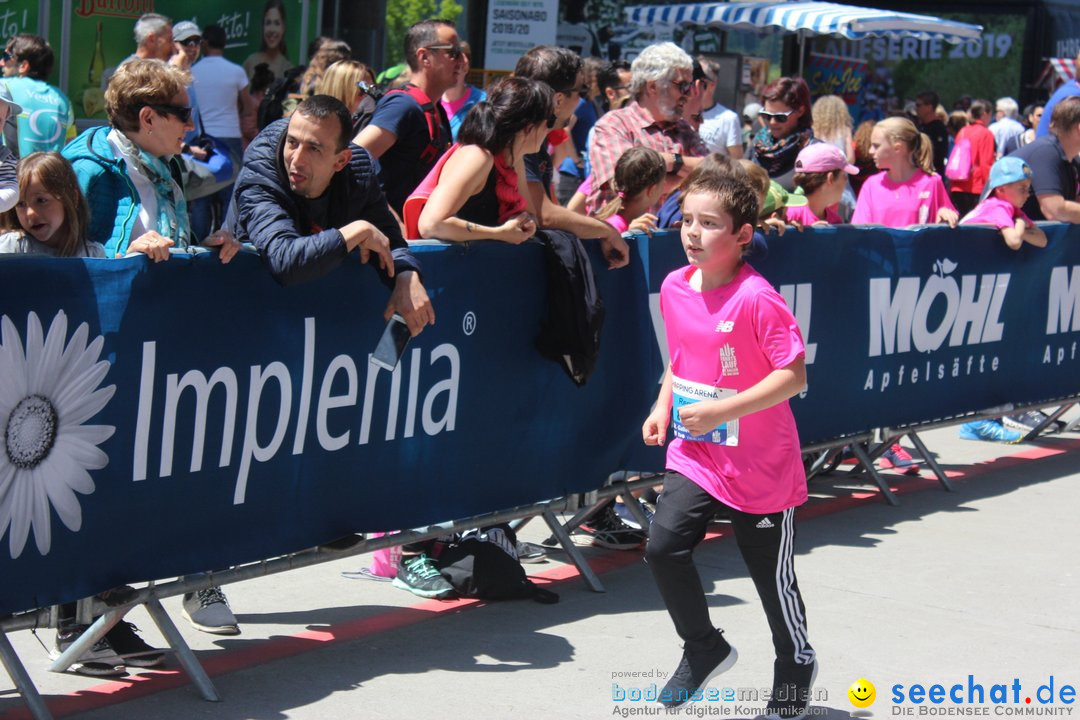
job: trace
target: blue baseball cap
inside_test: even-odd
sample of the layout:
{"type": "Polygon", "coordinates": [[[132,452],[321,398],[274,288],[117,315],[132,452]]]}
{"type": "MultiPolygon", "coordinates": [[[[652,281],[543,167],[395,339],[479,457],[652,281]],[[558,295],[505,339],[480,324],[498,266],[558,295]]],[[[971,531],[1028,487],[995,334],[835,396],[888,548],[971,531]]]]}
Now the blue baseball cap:
{"type": "Polygon", "coordinates": [[[1006,156],[996,161],[991,168],[987,188],[989,192],[1000,186],[1032,178],[1032,171],[1028,164],[1021,158],[1012,156],[1006,156]]]}

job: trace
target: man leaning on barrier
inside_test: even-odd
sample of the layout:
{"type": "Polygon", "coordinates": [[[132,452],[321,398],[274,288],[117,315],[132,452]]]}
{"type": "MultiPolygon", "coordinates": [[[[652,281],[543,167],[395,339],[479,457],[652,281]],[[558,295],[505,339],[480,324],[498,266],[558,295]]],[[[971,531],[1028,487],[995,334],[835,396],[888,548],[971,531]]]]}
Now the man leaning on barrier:
{"type": "Polygon", "coordinates": [[[348,142],[353,135],[349,110],[337,99],[319,94],[302,102],[288,120],[279,120],[266,127],[252,142],[245,153],[245,163],[238,176],[226,223],[240,242],[252,242],[262,254],[275,278],[284,284],[317,278],[339,266],[352,251],[359,250],[363,262],[373,261],[384,282],[393,289],[384,315],[388,318],[394,311],[403,317],[414,337],[435,320],[434,311],[419,275],[419,263],[410,252],[377,181],[373,161],[367,151],[348,142]]]}
{"type": "Polygon", "coordinates": [[[1010,157],[1017,157],[1023,160],[1030,166],[1032,173],[1031,193],[1022,209],[1031,220],[1052,220],[1061,222],[1080,223],[1080,204],[1077,200],[1078,172],[1073,160],[1080,152],[1080,97],[1073,96],[1064,99],[1054,107],[1050,121],[1050,135],[1043,136],[1011,153],[1010,157]]]}

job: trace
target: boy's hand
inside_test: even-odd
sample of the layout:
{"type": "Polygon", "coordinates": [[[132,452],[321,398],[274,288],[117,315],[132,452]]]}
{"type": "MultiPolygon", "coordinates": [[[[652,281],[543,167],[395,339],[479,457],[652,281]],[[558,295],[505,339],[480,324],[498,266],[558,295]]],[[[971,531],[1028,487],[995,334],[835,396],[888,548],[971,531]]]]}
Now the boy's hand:
{"type": "Polygon", "coordinates": [[[666,439],[668,426],[670,419],[670,412],[661,412],[655,410],[646,419],[642,427],[643,440],[646,445],[655,446],[664,446],[666,439]]]}
{"type": "Polygon", "coordinates": [[[946,207],[938,208],[937,217],[937,222],[942,223],[947,223],[950,228],[955,228],[957,225],[960,218],[956,211],[946,207]]]}
{"type": "Polygon", "coordinates": [[[700,401],[679,408],[679,418],[683,425],[691,434],[696,436],[704,434],[712,430],[728,420],[723,411],[723,405],[721,401],[700,401]]]}

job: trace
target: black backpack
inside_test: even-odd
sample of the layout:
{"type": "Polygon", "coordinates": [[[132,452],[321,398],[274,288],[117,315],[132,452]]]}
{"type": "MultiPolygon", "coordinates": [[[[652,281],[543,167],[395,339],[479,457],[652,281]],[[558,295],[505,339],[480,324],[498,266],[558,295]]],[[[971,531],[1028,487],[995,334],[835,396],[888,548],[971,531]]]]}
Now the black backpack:
{"type": "Polygon", "coordinates": [[[590,261],[580,240],[569,232],[547,229],[537,233],[545,248],[548,313],[535,344],[542,355],[558,363],[578,386],[584,385],[594,369],[599,352],[601,334],[605,312],[604,305],[597,288],[590,261]]]}
{"type": "Polygon", "coordinates": [[[438,557],[438,565],[441,573],[462,597],[496,600],[530,598],[537,602],[548,604],[557,603],[560,597],[555,593],[538,587],[529,580],[517,557],[516,548],[516,534],[508,525],[504,524],[486,528],[468,531],[443,548],[438,557]]]}
{"type": "Polygon", "coordinates": [[[257,111],[257,123],[260,131],[273,122],[284,117],[284,103],[290,94],[299,92],[300,78],[306,70],[306,66],[299,66],[287,70],[283,77],[275,79],[267,89],[257,111]]]}

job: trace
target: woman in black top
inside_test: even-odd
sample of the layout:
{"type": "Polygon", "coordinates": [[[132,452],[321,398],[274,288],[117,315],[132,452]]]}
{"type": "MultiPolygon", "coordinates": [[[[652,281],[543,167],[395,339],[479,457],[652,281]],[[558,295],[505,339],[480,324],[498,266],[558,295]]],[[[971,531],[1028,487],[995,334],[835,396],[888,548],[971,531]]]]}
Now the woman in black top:
{"type": "Polygon", "coordinates": [[[522,177],[524,156],[538,151],[554,123],[552,91],[545,84],[529,79],[510,77],[500,81],[491,90],[486,101],[477,104],[466,117],[459,132],[458,141],[442,168],[438,180],[419,217],[418,226],[421,237],[453,241],[489,239],[518,244],[532,236],[536,229],[535,220],[525,212],[525,202],[519,191],[518,178],[522,177]]]}

